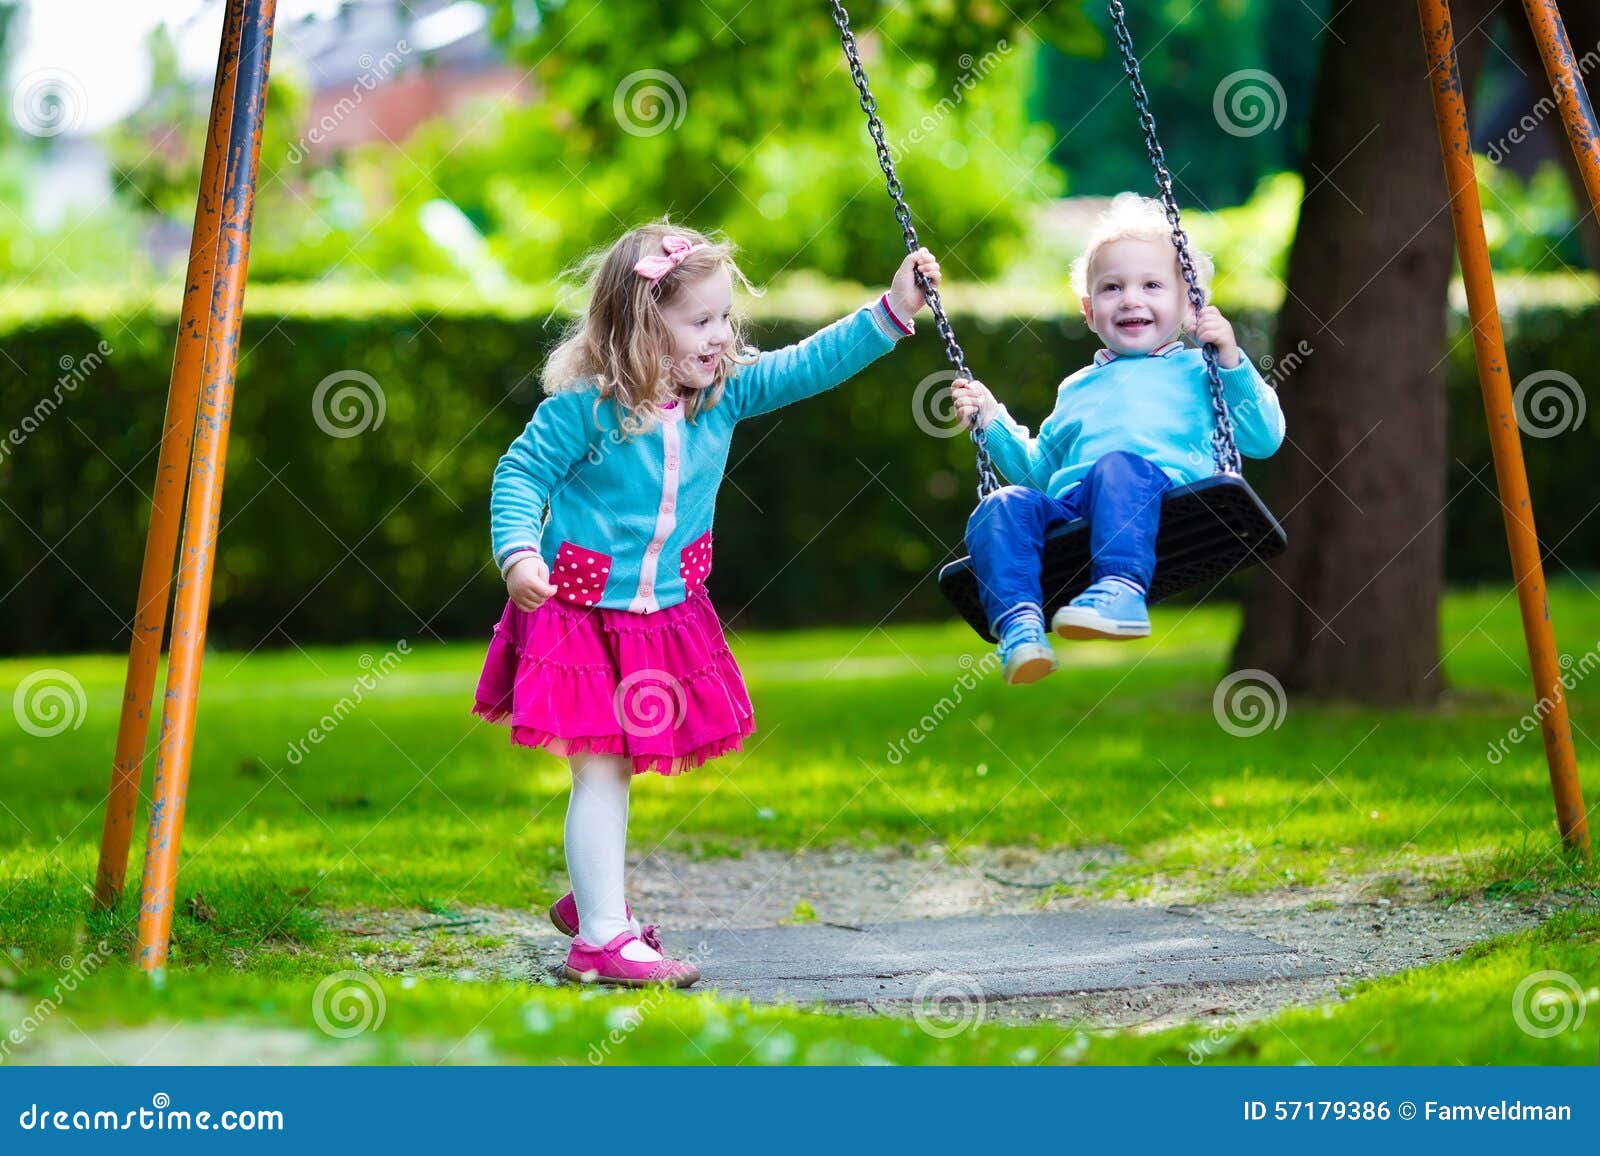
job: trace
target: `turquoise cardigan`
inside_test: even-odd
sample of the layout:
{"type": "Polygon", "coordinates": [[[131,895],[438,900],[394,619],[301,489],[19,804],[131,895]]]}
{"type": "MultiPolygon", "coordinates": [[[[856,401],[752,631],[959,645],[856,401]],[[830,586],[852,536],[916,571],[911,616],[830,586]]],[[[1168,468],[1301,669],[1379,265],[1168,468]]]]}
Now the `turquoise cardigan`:
{"type": "MultiPolygon", "coordinates": [[[[1145,356],[1115,356],[1108,349],[1097,352],[1093,364],[1071,375],[1059,388],[1055,407],[1034,438],[1002,405],[984,430],[984,442],[1001,474],[1012,484],[1029,486],[1058,498],[1078,483],[1099,458],[1114,451],[1133,452],[1157,465],[1177,484],[1196,481],[1214,473],[1210,439],[1215,426],[1202,352],[1174,341],[1145,356]]],[[[1276,451],[1285,436],[1285,420],[1275,391],[1263,380],[1242,350],[1238,366],[1220,372],[1225,402],[1233,420],[1237,447],[1243,457],[1266,458],[1276,451]]]]}
{"type": "Polygon", "coordinates": [[[527,551],[536,550],[547,560],[558,598],[572,604],[647,613],[683,602],[692,590],[703,589],[711,568],[713,516],[734,427],[740,420],[769,412],[842,383],[888,351],[913,328],[895,317],[882,298],[794,345],[758,355],[753,364],[734,367],[719,403],[686,421],[682,405],[666,411],[654,430],[630,437],[622,435],[615,404],[599,404],[599,390],[590,384],[551,395],[538,405],[529,424],[501,458],[494,472],[490,507],[493,556],[503,573],[527,551]]]}

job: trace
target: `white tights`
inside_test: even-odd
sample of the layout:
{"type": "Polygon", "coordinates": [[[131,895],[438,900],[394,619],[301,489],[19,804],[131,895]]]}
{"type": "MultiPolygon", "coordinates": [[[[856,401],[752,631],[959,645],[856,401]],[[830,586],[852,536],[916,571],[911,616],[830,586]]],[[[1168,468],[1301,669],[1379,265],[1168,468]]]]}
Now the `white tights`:
{"type": "MultiPolygon", "coordinates": [[[[578,912],[581,939],[599,947],[625,931],[639,932],[639,926],[628,918],[624,889],[624,876],[630,787],[633,774],[627,759],[614,755],[573,755],[571,759],[572,789],[565,824],[565,852],[578,912]]],[[[661,957],[641,942],[623,949],[629,959],[653,960],[661,957]]]]}

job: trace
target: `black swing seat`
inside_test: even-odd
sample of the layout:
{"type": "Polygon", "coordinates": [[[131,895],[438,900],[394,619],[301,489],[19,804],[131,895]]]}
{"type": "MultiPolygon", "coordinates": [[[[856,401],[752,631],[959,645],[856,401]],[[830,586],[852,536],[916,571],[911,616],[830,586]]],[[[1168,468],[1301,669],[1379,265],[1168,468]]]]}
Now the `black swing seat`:
{"type": "MultiPolygon", "coordinates": [[[[1155,602],[1192,587],[1216,585],[1235,570],[1274,558],[1287,548],[1287,536],[1278,521],[1249,485],[1238,475],[1221,474],[1171,489],[1164,497],[1157,543],[1157,563],[1148,600],[1155,602]]],[[[1063,525],[1046,538],[1042,560],[1042,586],[1046,625],[1057,610],[1090,585],[1089,523],[1080,518],[1063,525]]],[[[939,572],[939,589],[978,634],[992,643],[998,641],[990,630],[968,556],[947,563],[939,572]]]]}

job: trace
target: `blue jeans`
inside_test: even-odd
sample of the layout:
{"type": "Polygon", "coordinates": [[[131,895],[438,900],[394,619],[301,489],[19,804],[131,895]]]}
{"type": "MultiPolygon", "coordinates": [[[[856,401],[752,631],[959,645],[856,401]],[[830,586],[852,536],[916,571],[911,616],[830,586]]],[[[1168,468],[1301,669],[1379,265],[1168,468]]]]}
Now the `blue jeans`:
{"type": "Polygon", "coordinates": [[[1161,469],[1139,455],[1115,451],[1099,459],[1079,484],[1058,499],[1030,487],[1006,486],[982,500],[968,522],[966,540],[985,611],[997,636],[1001,619],[1014,610],[1029,608],[1042,617],[1041,559],[1045,537],[1061,524],[1082,517],[1090,522],[1091,580],[1114,576],[1127,577],[1148,589],[1153,575],[1163,495],[1173,483],[1161,469]]]}

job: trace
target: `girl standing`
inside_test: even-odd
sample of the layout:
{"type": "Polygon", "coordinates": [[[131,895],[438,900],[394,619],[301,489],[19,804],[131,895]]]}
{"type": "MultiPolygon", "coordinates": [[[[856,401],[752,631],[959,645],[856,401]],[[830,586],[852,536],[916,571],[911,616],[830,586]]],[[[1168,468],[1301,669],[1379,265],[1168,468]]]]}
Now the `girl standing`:
{"type": "Polygon", "coordinates": [[[911,318],[925,303],[915,272],[937,287],[940,267],[925,248],[907,256],[881,298],[786,349],[760,354],[746,348],[733,300],[734,281],[748,286],[727,245],[663,222],[628,231],[606,251],[591,279],[588,309],[548,361],[542,378],[547,396],[495,469],[491,501],[492,548],[510,598],[489,647],[473,713],[510,726],[514,744],[543,747],[570,760],[572,787],[565,827],[565,850],[573,890],[550,908],[552,923],[574,939],[564,969],[571,980],[632,986],[661,982],[685,987],[700,978],[692,964],[666,957],[653,927],[640,927],[624,899],[624,871],[629,789],[633,775],[650,771],[672,776],[734,749],[755,729],[751,702],[705,588],[711,566],[714,505],[736,423],[837,386],[913,332],[911,318]]]}

